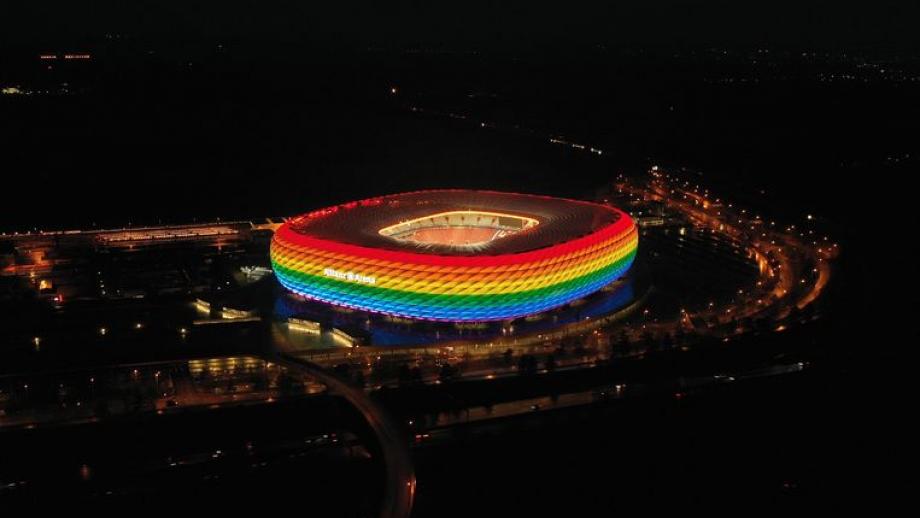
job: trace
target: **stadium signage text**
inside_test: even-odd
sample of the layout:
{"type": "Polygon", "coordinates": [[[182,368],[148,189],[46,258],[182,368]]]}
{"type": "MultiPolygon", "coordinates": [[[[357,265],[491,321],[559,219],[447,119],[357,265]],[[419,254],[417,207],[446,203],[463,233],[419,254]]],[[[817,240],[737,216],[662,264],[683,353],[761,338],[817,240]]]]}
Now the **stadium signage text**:
{"type": "Polygon", "coordinates": [[[376,284],[376,277],[363,275],[352,272],[345,272],[331,268],[325,268],[323,272],[325,276],[347,281],[373,285],[376,284]]]}

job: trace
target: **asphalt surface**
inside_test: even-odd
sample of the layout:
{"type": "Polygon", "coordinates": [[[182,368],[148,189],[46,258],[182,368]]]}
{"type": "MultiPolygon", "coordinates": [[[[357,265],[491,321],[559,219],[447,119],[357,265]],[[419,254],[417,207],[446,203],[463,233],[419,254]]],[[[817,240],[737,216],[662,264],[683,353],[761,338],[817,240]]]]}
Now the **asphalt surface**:
{"type": "Polygon", "coordinates": [[[407,517],[411,515],[415,494],[416,482],[413,465],[406,440],[400,430],[381,408],[372,401],[364,391],[350,386],[312,363],[287,355],[279,354],[274,356],[274,361],[291,369],[309,376],[326,385],[330,392],[342,396],[359,411],[375,434],[381,449],[387,476],[385,483],[384,499],[381,506],[380,517],[385,518],[407,517]]]}

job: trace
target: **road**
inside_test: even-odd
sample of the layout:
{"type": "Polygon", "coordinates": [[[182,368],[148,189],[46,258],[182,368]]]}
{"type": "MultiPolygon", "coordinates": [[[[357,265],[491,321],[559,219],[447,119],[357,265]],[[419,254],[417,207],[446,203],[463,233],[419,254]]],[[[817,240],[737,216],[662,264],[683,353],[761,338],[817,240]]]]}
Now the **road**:
{"type": "Polygon", "coordinates": [[[366,393],[347,384],[312,363],[281,353],[273,355],[274,361],[296,372],[302,373],[313,378],[327,386],[330,392],[342,396],[358,410],[376,435],[382,453],[387,475],[385,491],[380,514],[381,518],[397,518],[410,516],[415,496],[416,482],[413,465],[405,438],[401,431],[382,409],[371,400],[366,393]]]}
{"type": "Polygon", "coordinates": [[[688,397],[694,392],[727,383],[742,382],[759,378],[792,374],[801,372],[809,366],[806,362],[787,364],[780,363],[727,374],[684,377],[668,382],[660,382],[653,385],[645,384],[622,384],[603,386],[581,391],[502,402],[489,406],[475,406],[456,411],[442,412],[428,416],[416,437],[416,445],[424,445],[430,443],[434,438],[441,437],[438,432],[442,429],[457,425],[486,421],[532,413],[594,404],[599,402],[638,397],[661,393],[673,388],[673,396],[676,400],[688,397]]]}

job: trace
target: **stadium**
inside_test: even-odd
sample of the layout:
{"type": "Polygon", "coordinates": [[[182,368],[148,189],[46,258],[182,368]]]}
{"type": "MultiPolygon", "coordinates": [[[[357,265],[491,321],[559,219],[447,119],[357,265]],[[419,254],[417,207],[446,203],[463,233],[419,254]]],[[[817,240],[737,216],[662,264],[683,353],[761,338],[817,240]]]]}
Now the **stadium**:
{"type": "Polygon", "coordinates": [[[329,207],[290,219],[277,230],[271,244],[271,262],[279,283],[296,295],[330,304],[406,318],[458,322],[514,319],[559,307],[587,295],[615,281],[627,271],[635,258],[638,242],[638,228],[627,214],[613,207],[586,202],[542,196],[487,191],[437,190],[390,195],[329,207]]]}

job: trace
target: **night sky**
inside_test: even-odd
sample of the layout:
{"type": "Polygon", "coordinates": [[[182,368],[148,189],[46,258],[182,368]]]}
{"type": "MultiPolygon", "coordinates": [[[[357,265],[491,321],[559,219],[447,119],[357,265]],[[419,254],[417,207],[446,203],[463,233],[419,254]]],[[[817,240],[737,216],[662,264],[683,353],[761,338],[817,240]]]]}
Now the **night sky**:
{"type": "Polygon", "coordinates": [[[903,52],[918,48],[920,34],[916,29],[920,6],[917,2],[893,1],[711,1],[665,0],[617,2],[520,2],[476,1],[434,3],[417,0],[396,2],[214,1],[187,2],[142,0],[129,2],[108,0],[91,2],[83,1],[20,2],[4,6],[4,14],[0,19],[0,41],[6,49],[21,45],[39,45],[54,41],[70,41],[110,32],[155,40],[244,39],[310,44],[333,48],[360,48],[368,46],[455,48],[492,51],[537,52],[563,47],[594,45],[657,47],[756,46],[838,50],[865,49],[887,52],[903,52]]]}

